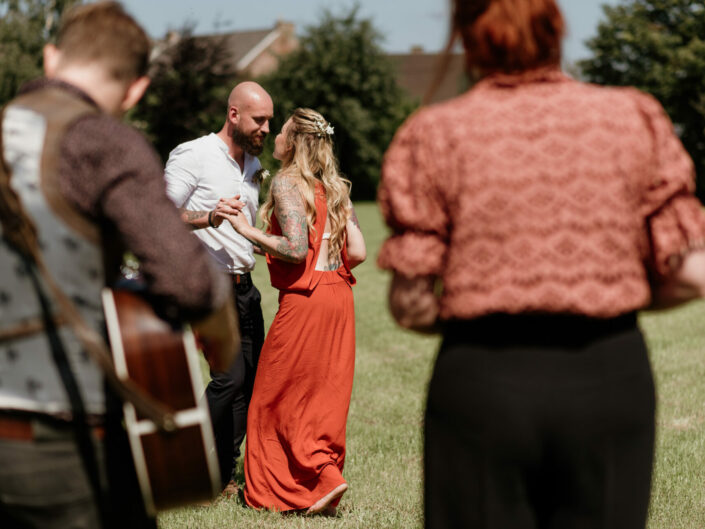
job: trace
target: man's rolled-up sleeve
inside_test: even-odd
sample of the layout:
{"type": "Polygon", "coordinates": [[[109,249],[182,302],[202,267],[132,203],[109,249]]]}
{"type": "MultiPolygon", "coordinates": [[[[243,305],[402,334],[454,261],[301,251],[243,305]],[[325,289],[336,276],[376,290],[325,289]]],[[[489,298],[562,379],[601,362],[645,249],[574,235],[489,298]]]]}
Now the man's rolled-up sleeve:
{"type": "Polygon", "coordinates": [[[165,168],[164,175],[167,195],[178,208],[181,208],[197,187],[198,161],[192,148],[181,144],[171,151],[165,168]]]}

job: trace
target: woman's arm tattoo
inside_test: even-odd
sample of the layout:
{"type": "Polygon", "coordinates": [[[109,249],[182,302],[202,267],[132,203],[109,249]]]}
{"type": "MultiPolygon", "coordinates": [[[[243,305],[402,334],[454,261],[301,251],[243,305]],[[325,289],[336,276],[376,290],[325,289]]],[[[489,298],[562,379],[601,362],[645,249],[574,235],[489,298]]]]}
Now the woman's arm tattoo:
{"type": "Polygon", "coordinates": [[[361,228],[354,208],[351,202],[350,204],[350,219],[357,228],[361,230],[361,228]]]}
{"type": "Polygon", "coordinates": [[[272,181],[272,193],[274,200],[274,212],[281,228],[283,236],[269,236],[277,240],[273,248],[277,256],[288,261],[301,261],[306,255],[308,251],[308,231],[307,218],[303,198],[296,184],[289,179],[279,177],[272,181]]]}
{"type": "Polygon", "coordinates": [[[326,271],[335,271],[339,269],[342,264],[341,260],[338,258],[333,261],[328,263],[324,268],[323,270],[326,271]]]}

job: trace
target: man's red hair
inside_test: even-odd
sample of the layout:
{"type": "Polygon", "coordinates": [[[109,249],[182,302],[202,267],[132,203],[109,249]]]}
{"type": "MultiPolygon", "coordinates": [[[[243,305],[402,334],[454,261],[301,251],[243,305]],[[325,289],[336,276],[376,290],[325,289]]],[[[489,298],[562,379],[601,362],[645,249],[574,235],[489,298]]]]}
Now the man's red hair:
{"type": "Polygon", "coordinates": [[[496,72],[517,72],[552,64],[559,64],[560,60],[561,41],[564,31],[564,21],[555,0],[454,0],[453,29],[462,38],[466,53],[467,66],[470,70],[479,69],[482,74],[496,72]]]}

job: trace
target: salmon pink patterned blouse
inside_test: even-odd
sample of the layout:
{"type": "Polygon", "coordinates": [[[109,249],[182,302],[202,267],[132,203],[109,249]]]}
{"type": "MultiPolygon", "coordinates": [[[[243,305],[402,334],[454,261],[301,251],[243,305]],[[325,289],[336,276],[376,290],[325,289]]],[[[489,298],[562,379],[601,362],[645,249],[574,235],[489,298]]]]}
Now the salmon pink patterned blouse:
{"type": "Polygon", "coordinates": [[[608,88],[577,82],[554,68],[536,70],[517,75],[495,75],[484,79],[458,98],[419,110],[400,128],[386,154],[378,199],[383,214],[392,232],[380,251],[378,265],[407,276],[433,275],[442,279],[441,319],[471,318],[486,314],[530,312],[582,314],[595,317],[611,317],[647,306],[650,301],[650,282],[669,274],[684,253],[705,243],[705,215],[694,193],[694,167],[657,100],[633,88],[608,88]]]}

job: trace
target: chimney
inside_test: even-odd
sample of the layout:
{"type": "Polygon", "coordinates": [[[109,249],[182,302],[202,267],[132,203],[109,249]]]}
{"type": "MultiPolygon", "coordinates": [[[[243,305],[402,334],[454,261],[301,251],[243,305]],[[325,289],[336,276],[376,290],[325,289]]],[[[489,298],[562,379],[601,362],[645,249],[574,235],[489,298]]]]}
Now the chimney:
{"type": "Polygon", "coordinates": [[[283,35],[290,37],[294,35],[295,31],[295,27],[293,23],[278,19],[276,23],[275,28],[280,30],[283,35]]]}
{"type": "Polygon", "coordinates": [[[169,46],[173,45],[177,43],[181,40],[181,36],[180,32],[173,30],[169,30],[166,35],[166,39],[165,39],[168,46],[169,46]]]}

